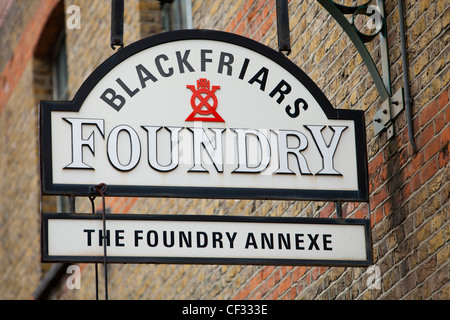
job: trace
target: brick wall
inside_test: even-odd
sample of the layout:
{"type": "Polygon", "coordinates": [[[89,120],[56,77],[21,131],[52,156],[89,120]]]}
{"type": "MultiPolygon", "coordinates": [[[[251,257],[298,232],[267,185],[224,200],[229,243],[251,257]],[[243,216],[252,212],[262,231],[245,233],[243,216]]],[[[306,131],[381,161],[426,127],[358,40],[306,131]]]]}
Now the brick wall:
{"type": "Polygon", "coordinates": [[[2,51],[0,61],[1,70],[0,75],[0,168],[1,172],[0,187],[0,267],[3,273],[0,275],[1,299],[29,299],[41,280],[43,267],[40,263],[39,218],[40,199],[39,184],[39,159],[37,127],[38,121],[37,101],[34,94],[34,72],[37,67],[33,62],[32,56],[45,22],[52,10],[56,2],[51,0],[44,3],[37,1],[18,1],[11,4],[1,26],[2,41],[2,51]]]}
{"type": "MultiPolygon", "coordinates": [[[[449,299],[449,141],[449,86],[450,72],[448,63],[450,10],[445,0],[405,0],[408,69],[413,106],[414,135],[419,150],[415,153],[409,144],[405,110],[394,121],[395,136],[388,140],[385,132],[375,136],[372,123],[374,114],[380,109],[381,100],[366,67],[350,40],[324,9],[314,0],[290,0],[289,5],[292,52],[288,57],[312,78],[336,108],[365,110],[369,163],[370,211],[367,203],[343,203],[344,217],[371,218],[375,270],[366,268],[283,266],[112,264],[108,266],[109,299],[449,299]],[[381,288],[370,286],[375,275],[381,278],[381,288]]],[[[0,266],[4,271],[0,277],[1,298],[29,299],[46,270],[39,261],[39,188],[37,132],[37,101],[46,93],[46,77],[38,78],[39,70],[45,74],[45,65],[28,55],[19,62],[17,52],[36,44],[41,29],[35,28],[35,35],[28,35],[29,45],[20,40],[25,29],[36,22],[37,8],[46,8],[52,1],[33,0],[28,7],[21,1],[14,2],[11,13],[23,12],[22,19],[16,20],[7,15],[0,31],[9,30],[1,40],[9,46],[0,56],[0,152],[1,175],[0,186],[0,266]],[[18,70],[13,78],[11,70],[18,70]]],[[[334,203],[314,201],[296,202],[292,201],[116,198],[108,198],[107,207],[113,213],[189,214],[196,213],[221,215],[336,217],[334,203]]],[[[275,1],[241,0],[220,1],[210,0],[192,0],[194,27],[227,31],[243,35],[277,49],[275,1]]],[[[69,97],[73,96],[86,78],[97,66],[114,52],[109,45],[109,1],[65,0],[65,7],[74,4],[81,8],[81,29],[66,30],[69,73],[69,97]]],[[[159,31],[158,2],[149,0],[126,1],[124,45],[159,31]]],[[[402,65],[397,1],[385,0],[389,47],[390,71],[393,93],[403,86],[402,65]]],[[[64,277],[50,296],[56,299],[95,299],[95,272],[93,264],[81,264],[81,290],[68,290],[64,277]]],[[[90,212],[90,201],[77,197],[76,212],[90,212]]],[[[375,63],[380,64],[377,40],[367,45],[375,63]]],[[[103,267],[99,264],[99,298],[103,298],[103,267]]],[[[41,15],[38,25],[42,28],[46,15],[41,15]]],[[[97,209],[101,199],[96,199],[97,209]]]]}

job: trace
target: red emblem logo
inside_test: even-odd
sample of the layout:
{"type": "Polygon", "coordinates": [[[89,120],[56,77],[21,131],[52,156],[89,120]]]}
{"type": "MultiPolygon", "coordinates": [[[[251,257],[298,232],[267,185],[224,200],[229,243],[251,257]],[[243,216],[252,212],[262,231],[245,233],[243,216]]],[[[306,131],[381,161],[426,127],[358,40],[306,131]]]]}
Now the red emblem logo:
{"type": "Polygon", "coordinates": [[[190,100],[191,106],[193,109],[193,111],[188,117],[185,121],[200,121],[221,122],[225,122],[222,117],[218,114],[216,110],[218,105],[218,101],[215,93],[221,86],[213,86],[210,90],[210,81],[205,78],[200,78],[197,82],[197,88],[193,85],[187,85],[186,87],[192,91],[192,96],[190,100]]]}

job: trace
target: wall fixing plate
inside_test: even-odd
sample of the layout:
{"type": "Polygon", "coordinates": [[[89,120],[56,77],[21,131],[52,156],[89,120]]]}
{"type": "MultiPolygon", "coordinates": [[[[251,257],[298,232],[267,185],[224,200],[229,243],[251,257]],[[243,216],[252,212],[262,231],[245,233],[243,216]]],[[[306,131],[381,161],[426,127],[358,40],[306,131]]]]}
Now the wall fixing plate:
{"type": "Polygon", "coordinates": [[[374,132],[377,136],[380,132],[389,127],[390,130],[388,139],[393,136],[393,129],[391,126],[391,122],[404,108],[403,88],[400,88],[393,96],[385,100],[382,104],[381,109],[376,112],[373,118],[374,132]]]}

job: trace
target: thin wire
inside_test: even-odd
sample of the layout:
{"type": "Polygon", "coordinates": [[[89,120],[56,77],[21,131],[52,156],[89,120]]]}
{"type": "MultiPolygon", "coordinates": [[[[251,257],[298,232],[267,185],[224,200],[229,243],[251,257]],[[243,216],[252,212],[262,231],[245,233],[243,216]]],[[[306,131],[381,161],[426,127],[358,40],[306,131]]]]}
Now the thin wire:
{"type": "MultiPolygon", "coordinates": [[[[98,293],[98,265],[99,264],[95,263],[95,278],[96,296],[96,300],[99,300],[98,293]]],[[[91,201],[92,213],[95,214],[95,206],[94,204],[95,196],[89,196],[89,200],[91,201]]]]}

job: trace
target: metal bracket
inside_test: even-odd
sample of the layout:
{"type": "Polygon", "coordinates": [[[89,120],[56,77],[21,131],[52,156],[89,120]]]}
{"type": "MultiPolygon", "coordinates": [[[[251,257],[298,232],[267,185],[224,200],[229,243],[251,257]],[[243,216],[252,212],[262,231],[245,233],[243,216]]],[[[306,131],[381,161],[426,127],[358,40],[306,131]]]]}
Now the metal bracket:
{"type": "Polygon", "coordinates": [[[289,22],[288,1],[286,0],[277,0],[276,3],[277,25],[278,43],[278,47],[280,52],[286,52],[286,55],[289,55],[291,51],[290,36],[289,22]]]}
{"type": "Polygon", "coordinates": [[[382,104],[381,109],[376,112],[373,118],[374,133],[377,135],[385,129],[387,129],[387,137],[388,139],[392,138],[394,134],[393,125],[393,121],[398,114],[404,109],[404,100],[403,87],[391,97],[385,100],[382,104]]]}
{"type": "Polygon", "coordinates": [[[372,35],[366,35],[358,31],[354,24],[353,25],[354,16],[362,14],[364,15],[368,15],[369,4],[373,0],[368,0],[362,5],[351,7],[338,4],[331,0],[317,0],[330,14],[341,27],[353,43],[361,56],[373,80],[382,100],[388,99],[391,95],[391,90],[388,55],[387,37],[384,4],[384,0],[378,0],[376,1],[379,12],[379,18],[381,25],[380,29],[372,35]],[[382,60],[382,77],[380,74],[372,58],[365,45],[365,43],[373,40],[378,34],[380,38],[380,48],[382,60]],[[350,14],[353,16],[350,23],[344,15],[345,14],[350,14]]]}
{"type": "Polygon", "coordinates": [[[384,0],[376,0],[376,7],[369,4],[375,0],[364,0],[363,4],[351,6],[342,5],[331,0],[317,0],[330,14],[341,27],[353,43],[361,56],[373,80],[382,101],[384,101],[381,109],[375,115],[373,120],[375,136],[385,129],[387,129],[387,139],[393,138],[394,134],[393,120],[401,110],[406,109],[409,139],[414,150],[418,151],[414,139],[413,125],[411,118],[411,100],[409,97],[409,91],[407,83],[406,58],[406,51],[404,38],[404,23],[403,2],[399,0],[400,29],[402,42],[402,51],[405,85],[405,92],[406,96],[404,99],[403,89],[399,90],[396,94],[392,95],[391,86],[387,35],[387,31],[384,0]],[[365,34],[359,31],[354,22],[357,15],[365,15],[369,17],[378,17],[378,30],[372,34],[365,34]],[[381,61],[381,74],[364,44],[373,40],[377,35],[379,38],[379,45],[381,61]],[[344,15],[351,15],[350,21],[346,19],[344,15]]]}
{"type": "Polygon", "coordinates": [[[123,40],[124,11],[124,0],[112,0],[111,5],[111,35],[110,44],[112,49],[115,50],[115,47],[118,46],[122,49],[124,45],[123,40]]]}

